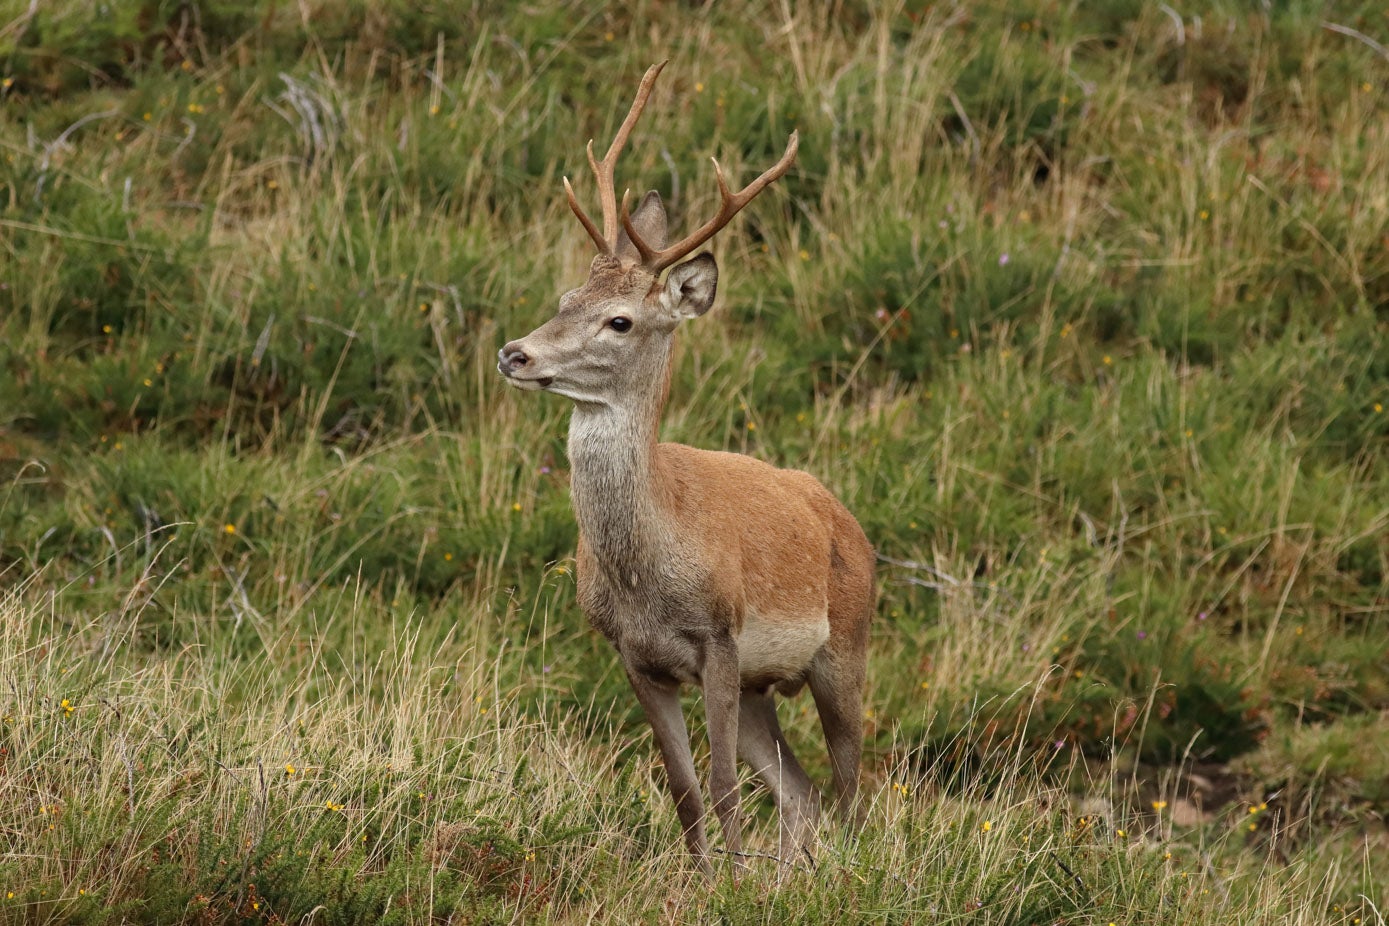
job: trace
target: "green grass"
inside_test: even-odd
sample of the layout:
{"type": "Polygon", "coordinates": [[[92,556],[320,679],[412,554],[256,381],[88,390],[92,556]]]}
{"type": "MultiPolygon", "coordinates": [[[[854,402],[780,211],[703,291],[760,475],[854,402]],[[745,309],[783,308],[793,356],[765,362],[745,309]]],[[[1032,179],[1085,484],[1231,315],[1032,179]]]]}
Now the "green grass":
{"type": "MultiPolygon", "coordinates": [[[[986,6],[543,4],[484,13],[384,0],[313,6],[253,3],[0,4],[0,921],[15,922],[982,921],[1002,923],[1383,923],[1389,871],[1389,236],[1388,20],[1375,4],[1155,7],[1139,4],[986,6]],[[855,511],[884,560],[870,669],[867,829],[856,842],[828,828],[816,870],[783,875],[765,857],[709,888],[691,873],[645,727],[612,653],[575,606],[563,401],[508,392],[494,371],[496,347],[539,324],[586,271],[590,245],[563,202],[561,175],[592,198],[582,143],[611,133],[646,65],[671,59],[621,168],[624,185],[657,187],[684,228],[717,204],[709,155],[744,179],[773,162],[793,127],[803,138],[797,166],[715,241],[724,278],[716,309],[683,333],[664,435],[813,471],[855,511]]],[[[783,723],[817,781],[829,774],[809,698],[782,704],[783,723]]],[[[776,845],[769,801],[749,791],[754,849],[776,845]]]]}

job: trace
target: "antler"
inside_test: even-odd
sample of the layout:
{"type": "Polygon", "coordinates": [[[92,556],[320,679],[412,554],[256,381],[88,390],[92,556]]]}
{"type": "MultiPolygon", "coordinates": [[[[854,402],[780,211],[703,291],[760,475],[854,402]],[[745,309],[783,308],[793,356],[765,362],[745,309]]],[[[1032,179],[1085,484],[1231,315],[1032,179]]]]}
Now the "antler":
{"type": "Polygon", "coordinates": [[[592,139],[587,144],[587,157],[597,182],[603,218],[602,233],[580,206],[568,178],[562,178],[569,205],[602,255],[612,255],[616,247],[619,220],[642,260],[642,265],[654,274],[658,274],[709,240],[767,186],[785,174],[794,161],[799,143],[798,132],[793,131],[784,154],[777,163],[737,193],[731,193],[719,162],[713,158],[722,203],[715,216],[687,237],[664,249],[652,249],[640,236],[632,225],[625,190],[619,211],[615,193],[614,178],[615,164],[646,104],[655,81],[667,62],[663,61],[650,67],[642,78],[633,104],[602,160],[595,160],[592,139]]]}
{"type": "Polygon", "coordinates": [[[563,182],[570,207],[592,239],[601,253],[611,255],[615,247],[618,228],[618,207],[614,185],[614,170],[617,158],[625,145],[632,129],[641,116],[657,77],[667,62],[663,61],[650,67],[642,79],[632,106],[602,160],[595,160],[592,139],[587,144],[587,156],[598,185],[604,227],[601,235],[594,224],[579,205],[567,176],[563,182]]]}
{"type": "Polygon", "coordinates": [[[797,131],[793,131],[784,154],[778,162],[736,194],[730,192],[724,174],[717,160],[712,158],[721,195],[721,205],[715,216],[687,237],[664,249],[654,250],[641,238],[633,226],[628,212],[626,191],[622,201],[621,218],[624,229],[641,256],[643,265],[656,275],[693,251],[711,238],[768,185],[783,176],[794,162],[799,142],[797,131]]]}

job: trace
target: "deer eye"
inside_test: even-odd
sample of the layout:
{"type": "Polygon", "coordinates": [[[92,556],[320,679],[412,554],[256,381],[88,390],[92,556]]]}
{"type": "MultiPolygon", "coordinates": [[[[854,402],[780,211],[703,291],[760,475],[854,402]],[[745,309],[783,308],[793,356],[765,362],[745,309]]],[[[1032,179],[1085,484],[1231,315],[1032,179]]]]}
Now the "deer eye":
{"type": "Polygon", "coordinates": [[[611,318],[607,326],[620,333],[624,333],[630,330],[632,326],[632,322],[629,318],[622,316],[611,318]]]}

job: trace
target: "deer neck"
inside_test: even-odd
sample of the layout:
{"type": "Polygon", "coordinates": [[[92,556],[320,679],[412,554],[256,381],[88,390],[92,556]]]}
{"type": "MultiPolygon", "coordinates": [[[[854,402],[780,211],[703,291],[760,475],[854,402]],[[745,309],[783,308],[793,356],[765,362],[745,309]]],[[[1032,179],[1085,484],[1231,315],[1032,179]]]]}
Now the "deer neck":
{"type": "Polygon", "coordinates": [[[669,359],[659,385],[646,394],[625,396],[614,404],[576,403],[570,425],[568,450],[571,466],[571,496],[579,531],[601,561],[626,569],[658,551],[665,533],[661,513],[661,486],[655,456],[661,414],[669,385],[669,359]]]}

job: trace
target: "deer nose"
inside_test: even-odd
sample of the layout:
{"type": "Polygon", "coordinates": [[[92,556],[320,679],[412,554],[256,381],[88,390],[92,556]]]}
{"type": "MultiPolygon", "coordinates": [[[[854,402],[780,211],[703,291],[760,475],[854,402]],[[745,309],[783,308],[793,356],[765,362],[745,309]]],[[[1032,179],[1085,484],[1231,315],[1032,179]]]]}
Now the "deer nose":
{"type": "Polygon", "coordinates": [[[512,375],[516,370],[525,366],[529,363],[530,359],[526,353],[517,346],[517,342],[510,342],[501,348],[498,353],[499,360],[498,365],[499,372],[508,376],[512,375]]]}

